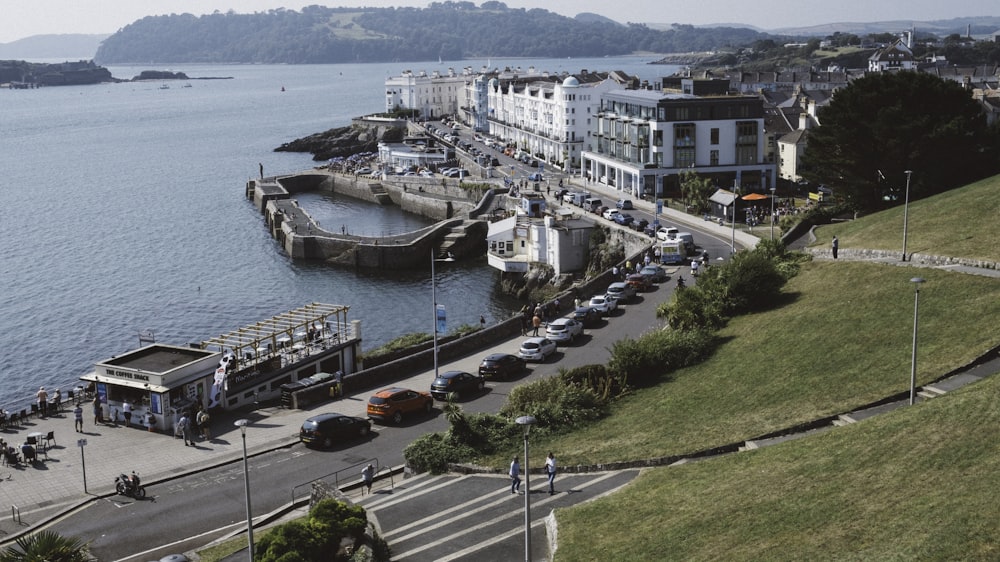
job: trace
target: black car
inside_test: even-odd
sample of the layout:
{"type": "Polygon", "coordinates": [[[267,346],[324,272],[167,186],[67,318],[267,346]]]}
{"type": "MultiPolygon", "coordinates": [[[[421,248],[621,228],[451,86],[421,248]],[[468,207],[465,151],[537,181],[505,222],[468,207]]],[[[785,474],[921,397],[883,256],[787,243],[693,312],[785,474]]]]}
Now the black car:
{"type": "Polygon", "coordinates": [[[577,308],[576,308],[573,314],[573,318],[581,322],[586,327],[590,327],[601,321],[601,312],[589,306],[582,306],[577,308]]]}
{"type": "Polygon", "coordinates": [[[431,384],[430,394],[435,398],[443,401],[448,399],[449,395],[459,396],[481,392],[485,387],[485,379],[482,375],[469,373],[462,371],[448,371],[438,375],[431,384]]]}
{"type": "Polygon", "coordinates": [[[479,367],[479,374],[488,379],[509,379],[523,372],[526,367],[525,361],[521,358],[515,355],[503,353],[495,353],[489,355],[483,359],[479,367]]]}
{"type": "Polygon", "coordinates": [[[356,437],[364,437],[370,432],[371,426],[370,420],[362,418],[335,413],[324,413],[307,419],[300,428],[300,441],[307,446],[317,444],[324,448],[331,448],[336,441],[347,440],[356,437]]]}
{"type": "Polygon", "coordinates": [[[644,232],[649,224],[646,219],[638,219],[631,223],[631,228],[639,232],[644,232]]]}

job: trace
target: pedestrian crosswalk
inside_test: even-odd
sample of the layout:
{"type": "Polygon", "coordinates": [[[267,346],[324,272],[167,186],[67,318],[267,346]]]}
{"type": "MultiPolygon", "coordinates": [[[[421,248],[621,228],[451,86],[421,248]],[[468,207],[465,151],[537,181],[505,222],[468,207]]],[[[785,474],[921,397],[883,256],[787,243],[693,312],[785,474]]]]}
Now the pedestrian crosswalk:
{"type": "MultiPolygon", "coordinates": [[[[490,473],[469,475],[420,475],[407,479],[391,488],[383,488],[359,501],[375,524],[380,536],[388,542],[392,551],[392,559],[402,561],[519,560],[524,558],[525,494],[510,494],[509,477],[490,473]]],[[[634,479],[639,470],[572,474],[560,474],[556,480],[556,494],[549,496],[545,475],[532,475],[530,496],[532,560],[544,560],[550,557],[544,522],[554,509],[568,507],[614,492],[634,479]]]]}

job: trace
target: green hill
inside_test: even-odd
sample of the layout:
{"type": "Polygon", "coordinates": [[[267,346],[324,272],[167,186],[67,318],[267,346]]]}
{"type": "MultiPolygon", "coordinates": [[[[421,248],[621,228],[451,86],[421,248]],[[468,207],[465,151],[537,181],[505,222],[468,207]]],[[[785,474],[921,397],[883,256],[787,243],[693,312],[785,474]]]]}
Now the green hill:
{"type": "Polygon", "coordinates": [[[503,2],[484,2],[480,7],[470,2],[433,2],[426,8],[330,8],[314,5],[298,11],[279,9],[249,14],[215,12],[208,15],[177,14],[145,17],[119,30],[101,43],[94,60],[103,65],[129,63],[275,63],[298,64],[451,60],[479,57],[531,57],[548,58],[617,56],[641,51],[662,53],[713,50],[735,44],[750,44],[769,35],[752,30],[736,28],[696,28],[690,25],[677,25],[668,30],[656,30],[642,24],[624,24],[588,17],[574,19],[541,9],[508,8],[503,2]]]}
{"type": "MultiPolygon", "coordinates": [[[[1000,442],[1000,380],[989,379],[960,390],[851,425],[755,451],[733,454],[686,465],[649,469],[628,489],[583,506],[558,512],[559,536],[556,560],[823,560],[996,559],[1000,554],[1000,510],[993,498],[1000,476],[995,444],[1000,442]]],[[[859,407],[908,390],[913,319],[913,270],[878,263],[817,261],[810,263],[786,286],[787,303],[774,311],[736,318],[718,334],[723,343],[707,362],[675,373],[672,380],[617,401],[612,416],[567,436],[534,440],[535,451],[556,451],[564,466],[681,455],[735,443],[859,407]]],[[[998,279],[923,268],[918,273],[928,281],[921,288],[917,384],[924,385],[1000,344],[1000,283],[998,279]]],[[[928,254],[994,258],[999,230],[994,178],[912,204],[910,244],[928,254]]],[[[843,244],[891,246],[892,233],[902,234],[898,208],[850,223],[825,228],[838,232],[843,244]]]]}
{"type": "MultiPolygon", "coordinates": [[[[928,198],[910,203],[907,223],[907,252],[1000,262],[1000,176],[994,176],[969,185],[928,198]]],[[[841,250],[857,248],[902,251],[903,205],[853,221],[817,228],[817,240],[813,245],[828,247],[834,235],[838,236],[841,250]]]]}

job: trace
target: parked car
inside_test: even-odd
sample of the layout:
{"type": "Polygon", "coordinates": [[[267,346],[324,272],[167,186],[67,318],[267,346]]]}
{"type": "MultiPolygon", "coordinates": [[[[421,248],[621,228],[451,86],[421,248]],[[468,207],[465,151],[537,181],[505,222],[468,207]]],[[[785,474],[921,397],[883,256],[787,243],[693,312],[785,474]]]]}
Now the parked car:
{"type": "Polygon", "coordinates": [[[473,394],[482,392],[485,387],[485,379],[482,375],[469,373],[462,371],[448,371],[440,374],[432,383],[430,393],[433,397],[439,400],[447,400],[450,394],[458,396],[473,394]]]}
{"type": "Polygon", "coordinates": [[[613,217],[614,222],[624,226],[628,226],[634,221],[634,217],[628,213],[619,213],[613,217]]]}
{"type": "Polygon", "coordinates": [[[634,288],[638,292],[644,292],[650,290],[652,287],[651,281],[644,275],[638,273],[629,275],[626,280],[626,283],[634,288]]]}
{"type": "Polygon", "coordinates": [[[543,362],[556,351],[556,343],[548,338],[538,337],[532,337],[523,341],[521,345],[518,353],[520,357],[527,361],[532,361],[543,362]]]}
{"type": "Polygon", "coordinates": [[[404,417],[421,412],[429,414],[433,409],[434,399],[429,393],[397,387],[393,387],[378,391],[369,400],[367,406],[367,417],[382,421],[390,421],[397,424],[401,423],[404,417]]]}
{"type": "Polygon", "coordinates": [[[621,199],[616,202],[616,207],[621,210],[631,210],[634,208],[631,200],[627,199],[621,199]]]}
{"type": "Polygon", "coordinates": [[[589,300],[589,307],[598,311],[602,316],[607,316],[617,308],[617,301],[613,299],[609,299],[603,295],[596,295],[589,300]]]}
{"type": "Polygon", "coordinates": [[[611,209],[609,208],[602,213],[603,218],[610,220],[614,220],[615,216],[621,213],[616,209],[611,209]]]}
{"type": "Polygon", "coordinates": [[[646,276],[654,283],[660,283],[667,280],[668,276],[667,272],[663,267],[656,265],[649,265],[642,268],[639,273],[646,276]]]}
{"type": "Polygon", "coordinates": [[[674,239],[679,231],[679,229],[672,227],[660,227],[656,232],[656,236],[658,240],[665,241],[674,239]]]}
{"type": "Polygon", "coordinates": [[[300,429],[300,441],[307,446],[318,445],[324,448],[330,448],[337,440],[347,440],[357,437],[364,437],[370,432],[371,422],[367,419],[335,413],[323,413],[309,418],[304,421],[300,429]]]}
{"type": "Polygon", "coordinates": [[[573,318],[582,323],[586,327],[592,327],[600,321],[601,317],[601,313],[589,306],[582,306],[575,309],[573,314],[573,318]]]}
{"type": "Polygon", "coordinates": [[[373,174],[373,170],[371,168],[367,167],[363,167],[356,170],[356,174],[359,175],[369,175],[373,174]]]}
{"type": "Polygon", "coordinates": [[[502,379],[506,380],[525,371],[526,365],[524,359],[515,355],[503,353],[493,353],[484,358],[479,366],[479,374],[488,379],[502,379]]]}
{"type": "Polygon", "coordinates": [[[657,229],[656,222],[647,225],[643,230],[644,234],[651,237],[655,237],[657,229]]]}
{"type": "Polygon", "coordinates": [[[622,303],[630,301],[636,296],[636,289],[624,282],[616,282],[611,284],[610,284],[606,292],[606,296],[610,298],[614,298],[618,303],[622,303]]]}
{"type": "Polygon", "coordinates": [[[546,335],[549,339],[557,343],[570,343],[574,341],[576,337],[583,334],[583,323],[572,318],[558,318],[548,323],[546,330],[546,335]]]}
{"type": "Polygon", "coordinates": [[[630,227],[638,232],[645,232],[649,224],[646,219],[638,219],[631,223],[630,227]]]}
{"type": "Polygon", "coordinates": [[[536,173],[529,174],[528,179],[529,181],[538,182],[544,181],[543,176],[543,174],[538,172],[534,172],[536,173]]]}

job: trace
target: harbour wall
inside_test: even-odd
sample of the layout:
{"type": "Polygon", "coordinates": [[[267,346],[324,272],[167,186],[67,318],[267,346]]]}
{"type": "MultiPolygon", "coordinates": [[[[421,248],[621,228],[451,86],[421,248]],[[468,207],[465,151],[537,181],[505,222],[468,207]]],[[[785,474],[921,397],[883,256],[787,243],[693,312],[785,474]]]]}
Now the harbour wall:
{"type": "Polygon", "coordinates": [[[279,177],[255,179],[248,181],[246,195],[263,215],[270,233],[293,259],[318,260],[343,265],[368,268],[421,268],[426,266],[428,255],[450,252],[457,258],[481,254],[485,249],[486,223],[475,219],[480,210],[487,207],[493,196],[492,190],[479,187],[471,189],[461,187],[455,179],[407,177],[384,182],[358,176],[316,170],[279,177]],[[340,194],[379,204],[395,204],[405,211],[439,220],[437,224],[409,233],[376,237],[359,236],[325,229],[293,200],[294,195],[309,191],[323,191],[340,194]]]}

